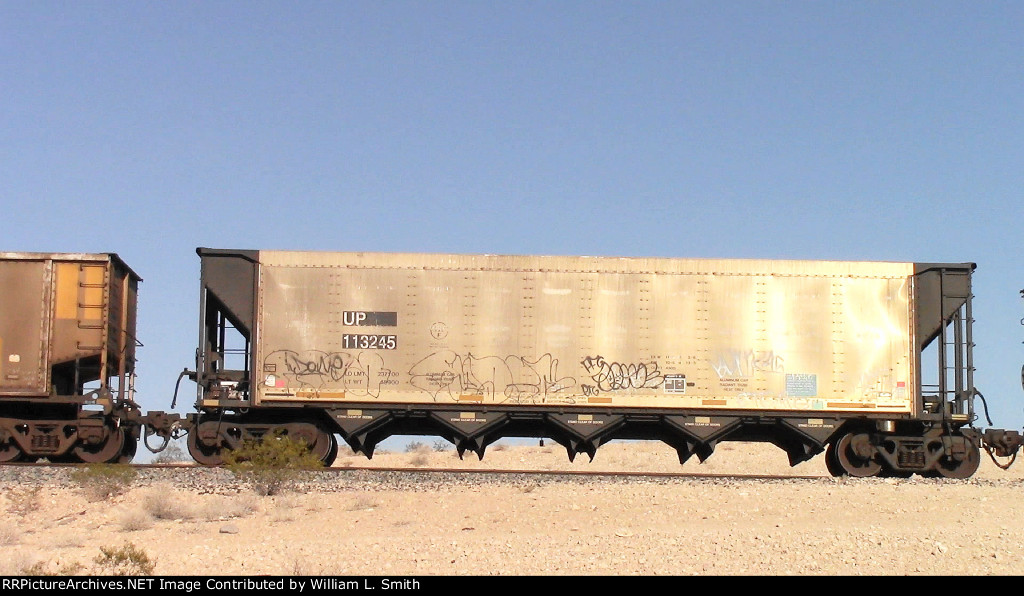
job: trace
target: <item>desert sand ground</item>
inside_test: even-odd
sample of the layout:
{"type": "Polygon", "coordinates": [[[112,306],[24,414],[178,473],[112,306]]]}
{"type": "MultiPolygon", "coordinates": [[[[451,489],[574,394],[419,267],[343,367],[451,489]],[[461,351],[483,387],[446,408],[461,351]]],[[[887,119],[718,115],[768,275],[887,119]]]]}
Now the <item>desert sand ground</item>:
{"type": "Polygon", "coordinates": [[[296,491],[261,498],[222,469],[196,480],[193,467],[162,471],[123,494],[98,500],[69,478],[66,469],[32,469],[6,481],[1,502],[6,512],[0,533],[5,555],[0,574],[52,573],[107,574],[115,571],[102,556],[102,549],[124,549],[130,542],[151,564],[154,575],[309,575],[326,576],[529,575],[978,575],[1023,574],[1024,463],[1001,471],[985,456],[980,471],[970,480],[854,478],[834,479],[827,475],[822,456],[791,469],[783,452],[770,445],[735,443],[722,445],[709,460],[680,466],[672,449],[657,443],[615,443],[602,447],[592,463],[583,455],[571,464],[561,446],[492,446],[481,463],[473,456],[460,461],[452,450],[436,451],[430,446],[366,458],[345,454],[334,467],[371,466],[421,469],[415,476],[349,472],[321,482],[303,482],[296,491]],[[730,478],[639,479],[514,476],[506,478],[438,475],[427,470],[452,466],[547,470],[670,471],[722,474],[774,474],[791,479],[749,480],[730,478]]]}

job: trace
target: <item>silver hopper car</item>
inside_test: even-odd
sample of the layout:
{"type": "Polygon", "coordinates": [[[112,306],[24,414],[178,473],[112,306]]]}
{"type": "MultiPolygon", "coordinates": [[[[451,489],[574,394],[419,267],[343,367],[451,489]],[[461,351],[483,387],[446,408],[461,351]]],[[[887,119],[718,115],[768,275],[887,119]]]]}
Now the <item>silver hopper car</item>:
{"type": "Polygon", "coordinates": [[[831,473],[860,476],[924,474],[963,478],[977,470],[982,437],[974,428],[971,322],[971,263],[915,263],[248,251],[199,248],[201,267],[200,323],[196,370],[186,372],[197,384],[197,413],[190,415],[189,451],[198,462],[214,465],[223,461],[223,451],[277,429],[304,439],[326,463],[337,455],[337,436],[369,458],[379,442],[394,434],[438,435],[482,457],[487,446],[502,437],[548,437],[564,446],[570,458],[581,452],[593,457],[600,445],[614,439],[655,439],[673,446],[681,459],[709,457],[720,441],[768,441],[785,450],[794,465],[824,452],[831,473]]]}

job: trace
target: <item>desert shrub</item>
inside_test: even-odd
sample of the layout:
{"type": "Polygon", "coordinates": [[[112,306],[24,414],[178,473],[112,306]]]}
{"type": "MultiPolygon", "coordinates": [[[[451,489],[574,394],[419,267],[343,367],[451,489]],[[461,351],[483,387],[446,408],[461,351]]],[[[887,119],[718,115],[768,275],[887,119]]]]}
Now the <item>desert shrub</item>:
{"type": "Polygon", "coordinates": [[[159,452],[153,460],[153,463],[163,464],[187,462],[192,459],[181,446],[179,442],[169,442],[165,449],[159,452]]]}
{"type": "Polygon", "coordinates": [[[409,461],[410,465],[418,467],[422,467],[427,465],[430,460],[429,456],[425,453],[419,452],[414,455],[409,461]]]}
{"type": "Polygon", "coordinates": [[[231,496],[219,496],[202,504],[198,511],[198,517],[207,521],[225,520],[253,515],[259,508],[258,496],[248,494],[239,494],[231,496]]]}
{"type": "Polygon", "coordinates": [[[227,451],[224,458],[226,466],[238,478],[249,485],[258,494],[264,496],[275,495],[292,488],[305,471],[321,469],[323,464],[318,457],[312,454],[304,441],[295,440],[277,431],[258,440],[246,440],[240,449],[227,451]]]}
{"type": "Polygon", "coordinates": [[[101,553],[94,560],[104,574],[116,576],[143,575],[153,575],[156,560],[150,558],[146,551],[129,542],[120,548],[108,547],[100,547],[101,553]]]}
{"type": "Polygon", "coordinates": [[[187,503],[169,486],[149,490],[144,493],[142,500],[143,509],[154,518],[164,520],[179,520],[192,519],[195,515],[191,506],[187,503]]]}
{"type": "Polygon", "coordinates": [[[361,511],[372,510],[380,506],[378,503],[370,498],[365,496],[360,496],[346,507],[346,511],[361,511]]]}
{"type": "Polygon", "coordinates": [[[436,452],[442,452],[446,451],[450,448],[451,444],[449,442],[442,440],[436,440],[433,445],[433,450],[436,452]]]}
{"type": "Polygon", "coordinates": [[[83,574],[85,570],[84,566],[77,562],[58,564],[53,564],[47,561],[38,561],[30,566],[24,567],[20,570],[20,574],[26,576],[67,576],[83,574]]]}
{"type": "Polygon", "coordinates": [[[39,494],[42,487],[36,486],[22,486],[13,488],[6,495],[8,500],[7,511],[8,513],[19,517],[23,517],[39,509],[39,494]]]}
{"type": "Polygon", "coordinates": [[[415,441],[408,443],[405,447],[405,453],[413,453],[420,452],[426,449],[426,446],[422,442],[415,441]]]}
{"type": "Polygon", "coordinates": [[[122,513],[119,518],[119,524],[122,530],[126,532],[130,532],[144,530],[153,526],[153,516],[145,511],[134,509],[122,513]]]}
{"type": "Polygon", "coordinates": [[[21,534],[16,528],[6,524],[0,525],[0,546],[4,546],[16,544],[20,541],[21,534]]]}
{"type": "Polygon", "coordinates": [[[137,475],[137,470],[128,464],[94,464],[86,467],[77,468],[70,474],[72,481],[76,482],[84,491],[88,499],[94,501],[102,500],[123,494],[132,488],[137,475]]]}

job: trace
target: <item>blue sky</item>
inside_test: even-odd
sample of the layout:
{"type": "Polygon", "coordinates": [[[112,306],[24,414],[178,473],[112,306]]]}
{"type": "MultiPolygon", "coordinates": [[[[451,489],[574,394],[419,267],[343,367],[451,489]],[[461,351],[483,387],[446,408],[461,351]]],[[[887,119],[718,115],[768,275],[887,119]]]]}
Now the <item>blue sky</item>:
{"type": "Polygon", "coordinates": [[[140,396],[145,409],[167,409],[177,372],[194,363],[199,262],[194,247],[320,250],[975,262],[976,383],[988,399],[995,427],[1024,427],[1020,369],[1024,358],[1022,232],[1024,217],[1024,4],[1016,2],[456,2],[60,2],[0,0],[0,197],[4,251],[117,252],[145,278],[140,297],[140,396]]]}

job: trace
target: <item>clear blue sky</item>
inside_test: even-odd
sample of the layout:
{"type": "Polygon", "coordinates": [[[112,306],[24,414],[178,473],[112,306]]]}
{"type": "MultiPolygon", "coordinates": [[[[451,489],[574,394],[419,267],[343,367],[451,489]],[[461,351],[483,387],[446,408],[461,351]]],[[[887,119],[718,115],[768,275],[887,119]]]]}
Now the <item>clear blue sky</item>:
{"type": "MultiPolygon", "coordinates": [[[[1024,2],[802,2],[798,1],[320,2],[0,1],[0,251],[117,252],[141,274],[139,391],[144,409],[167,409],[177,372],[192,365],[197,331],[198,260],[194,247],[322,250],[975,262],[977,384],[989,399],[994,426],[1020,429],[1024,422],[1020,369],[1024,358],[1022,234],[1024,211],[1024,2]]],[[[190,410],[192,384],[178,409],[190,410]]]]}

